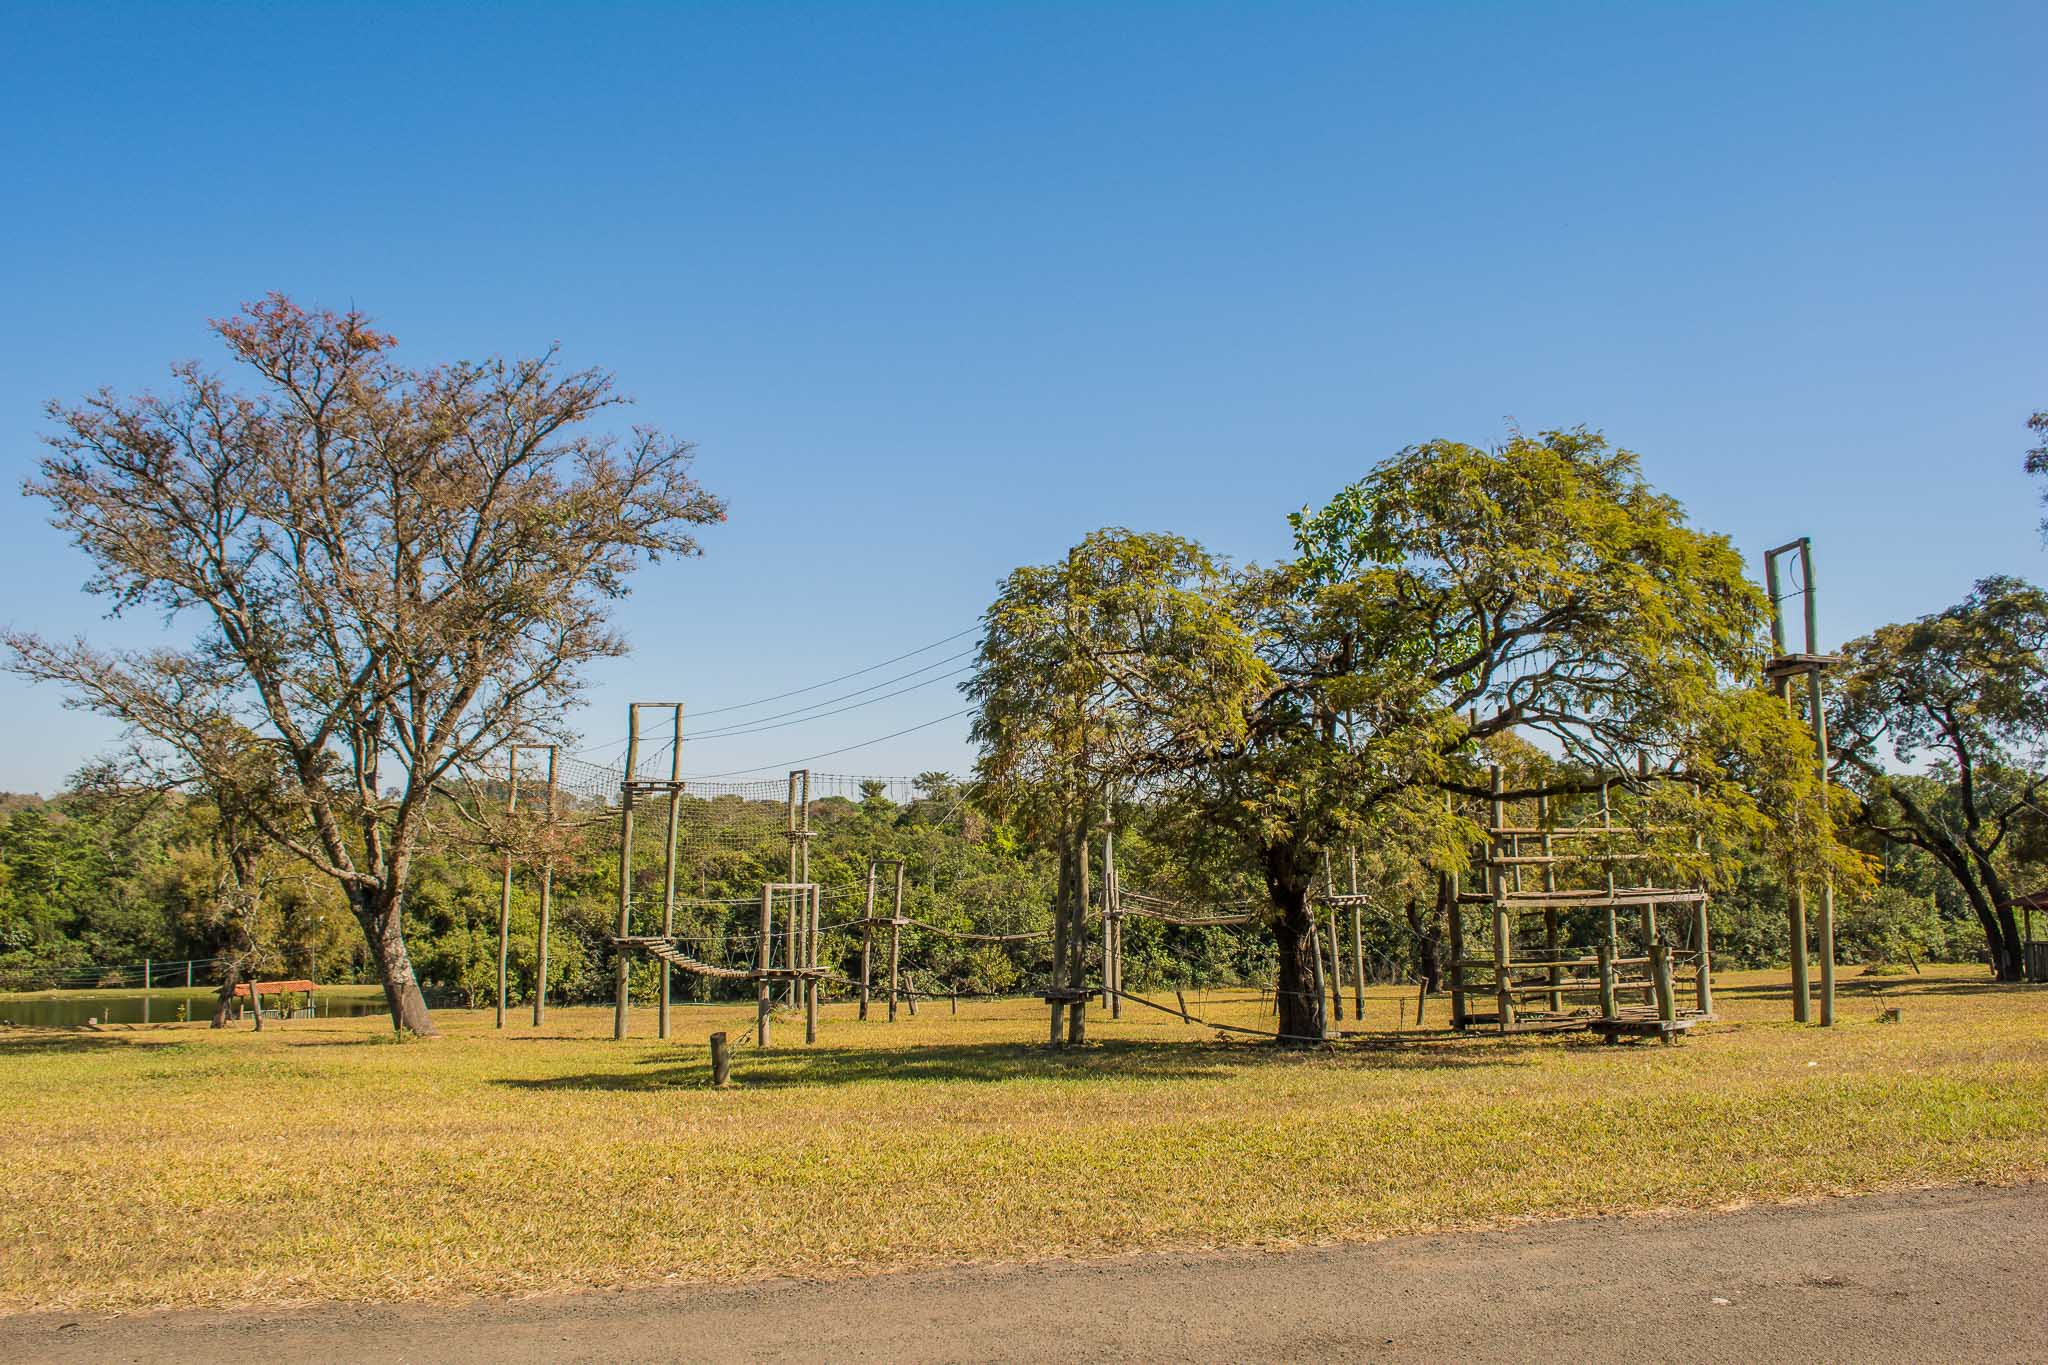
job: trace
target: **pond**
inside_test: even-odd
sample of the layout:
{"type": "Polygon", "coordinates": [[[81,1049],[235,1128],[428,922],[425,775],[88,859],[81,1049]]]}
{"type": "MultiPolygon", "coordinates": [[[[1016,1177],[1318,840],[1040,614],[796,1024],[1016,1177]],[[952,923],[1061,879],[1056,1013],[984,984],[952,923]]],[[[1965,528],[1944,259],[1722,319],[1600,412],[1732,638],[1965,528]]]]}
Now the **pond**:
{"type": "MultiPolygon", "coordinates": [[[[79,990],[12,994],[0,993],[0,1020],[19,1026],[79,1027],[94,1019],[102,1023],[166,1023],[184,1018],[203,1021],[211,1017],[215,992],[208,988],[152,990],[79,990]]],[[[374,988],[342,987],[314,993],[315,1017],[357,1017],[383,1014],[386,1009],[382,993],[374,988]]]]}

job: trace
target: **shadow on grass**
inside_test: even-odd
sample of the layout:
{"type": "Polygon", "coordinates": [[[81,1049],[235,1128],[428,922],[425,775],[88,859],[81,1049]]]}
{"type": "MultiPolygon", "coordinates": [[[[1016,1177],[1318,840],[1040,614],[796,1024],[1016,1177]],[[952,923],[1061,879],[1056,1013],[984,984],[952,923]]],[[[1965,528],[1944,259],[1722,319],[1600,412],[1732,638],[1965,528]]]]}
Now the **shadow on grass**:
{"type": "MultiPolygon", "coordinates": [[[[1967,997],[2020,993],[2041,988],[2024,983],[2000,982],[1991,978],[1987,969],[1982,977],[1959,979],[1953,977],[1902,975],[1870,976],[1837,972],[1836,985],[1838,998],[1892,996],[1967,997]]],[[[1715,983],[1715,993],[1733,999],[1763,1002],[1784,1002],[1789,1010],[1793,990],[1789,975],[1782,981],[1729,984],[1715,983]]],[[[1819,973],[1817,967],[1812,974],[1812,990],[1819,992],[1819,973]]]]}
{"type": "MultiPolygon", "coordinates": [[[[1006,1042],[908,1047],[903,1049],[814,1047],[778,1048],[762,1054],[744,1046],[734,1051],[733,1078],[744,1088],[755,1090],[913,1082],[1007,1083],[1045,1081],[1082,1084],[1213,1080],[1254,1069],[1306,1065],[1425,1071],[1538,1064],[1537,1051],[1555,1048],[1556,1041],[1443,1036],[1350,1040],[1329,1048],[1283,1049],[1259,1043],[1108,1040],[1075,1050],[1006,1042]]],[[[692,1046],[684,1056],[661,1055],[639,1058],[633,1069],[530,1078],[508,1078],[493,1083],[513,1089],[539,1091],[633,1091],[683,1087],[702,1088],[708,1083],[708,1049],[692,1046]]]]}
{"type": "Polygon", "coordinates": [[[118,1031],[17,1026],[0,1029],[0,1057],[53,1054],[74,1054],[118,1050],[150,1050],[186,1047],[185,1040],[157,1037],[144,1037],[118,1031]]]}

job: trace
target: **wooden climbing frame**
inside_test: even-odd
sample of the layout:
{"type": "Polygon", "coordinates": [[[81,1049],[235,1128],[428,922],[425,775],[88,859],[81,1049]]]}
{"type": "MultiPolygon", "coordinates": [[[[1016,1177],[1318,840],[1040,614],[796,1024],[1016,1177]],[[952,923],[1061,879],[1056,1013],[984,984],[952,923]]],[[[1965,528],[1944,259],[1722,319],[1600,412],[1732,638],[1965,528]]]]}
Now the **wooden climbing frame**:
{"type": "Polygon", "coordinates": [[[1486,889],[1462,893],[1451,879],[1443,899],[1450,915],[1452,1027],[1463,1030],[1490,1025],[1500,1033],[1591,1029],[1612,1039],[1636,1034],[1669,1038],[1714,1015],[1708,894],[1702,889],[1624,883],[1622,872],[1656,860],[1649,841],[1686,832],[1675,828],[1615,823],[1607,785],[1601,786],[1597,818],[1589,824],[1554,824],[1547,801],[1540,801],[1535,824],[1509,823],[1500,767],[1494,766],[1486,836],[1477,862],[1486,889]],[[1466,907],[1489,909],[1490,956],[1467,955],[1466,907]],[[1591,951],[1563,941],[1566,920],[1585,921],[1591,911],[1597,935],[1591,951]],[[1542,947],[1521,950],[1524,925],[1533,919],[1541,924],[1542,947]],[[1669,941],[1675,911],[1690,930],[1688,946],[1669,941]],[[1491,996],[1492,1012],[1470,1008],[1474,1000],[1491,996]],[[1528,872],[1539,873],[1540,886],[1524,883],[1528,872]],[[1583,884],[1560,885],[1561,873],[1583,884]]]}

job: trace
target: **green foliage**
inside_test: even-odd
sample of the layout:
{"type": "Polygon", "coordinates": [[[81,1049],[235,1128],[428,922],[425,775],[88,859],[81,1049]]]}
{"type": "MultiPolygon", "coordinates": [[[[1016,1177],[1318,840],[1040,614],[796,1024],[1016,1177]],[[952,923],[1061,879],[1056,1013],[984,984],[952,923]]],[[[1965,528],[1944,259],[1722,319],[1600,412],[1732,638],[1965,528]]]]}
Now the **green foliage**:
{"type": "Polygon", "coordinates": [[[2001,978],[2014,979],[2020,971],[2019,927],[2008,904],[2019,876],[2030,875],[2048,848],[2048,820],[2042,810],[2048,777],[2048,594],[2016,578],[1994,577],[1981,580],[1961,603],[1912,622],[1886,626],[1846,645],[1827,714],[1840,773],[1863,799],[1857,817],[1871,835],[1920,849],[1943,868],[1979,923],[1990,959],[2001,978]]]}

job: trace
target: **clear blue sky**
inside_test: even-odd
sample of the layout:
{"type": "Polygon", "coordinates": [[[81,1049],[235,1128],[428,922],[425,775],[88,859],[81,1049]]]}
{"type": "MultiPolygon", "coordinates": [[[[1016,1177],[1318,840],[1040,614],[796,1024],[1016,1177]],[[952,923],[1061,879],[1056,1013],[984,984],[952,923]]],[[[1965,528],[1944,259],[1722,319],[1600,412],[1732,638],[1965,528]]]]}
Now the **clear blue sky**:
{"type": "MultiPolygon", "coordinates": [[[[2044,576],[2037,493],[2019,471],[2027,413],[2048,404],[2043,5],[738,5],[734,6],[6,6],[0,87],[6,356],[0,375],[0,472],[15,485],[38,454],[44,399],[158,383],[173,358],[217,356],[203,323],[268,290],[371,311],[419,361],[561,343],[568,360],[614,367],[648,419],[698,440],[702,479],[732,502],[704,557],[645,574],[623,618],[635,655],[600,669],[583,733],[610,740],[628,696],[681,697],[700,710],[805,685],[969,629],[1001,574],[1105,523],[1182,531],[1242,558],[1280,550],[1285,516],[1411,441],[1586,423],[1644,454],[1651,477],[1752,553],[1804,532],[1818,546],[1826,643],[1952,602],[1987,571],[2044,576]]],[[[7,496],[0,534],[1,617],[20,627],[146,642],[155,622],[107,624],[77,588],[85,566],[25,498],[7,496]]],[[[961,705],[946,682],[808,725],[692,746],[690,772],[775,765],[938,717],[961,705]]],[[[111,733],[9,678],[0,788],[51,791],[111,733]]],[[[815,763],[822,772],[899,773],[966,763],[963,720],[815,763]]]]}

